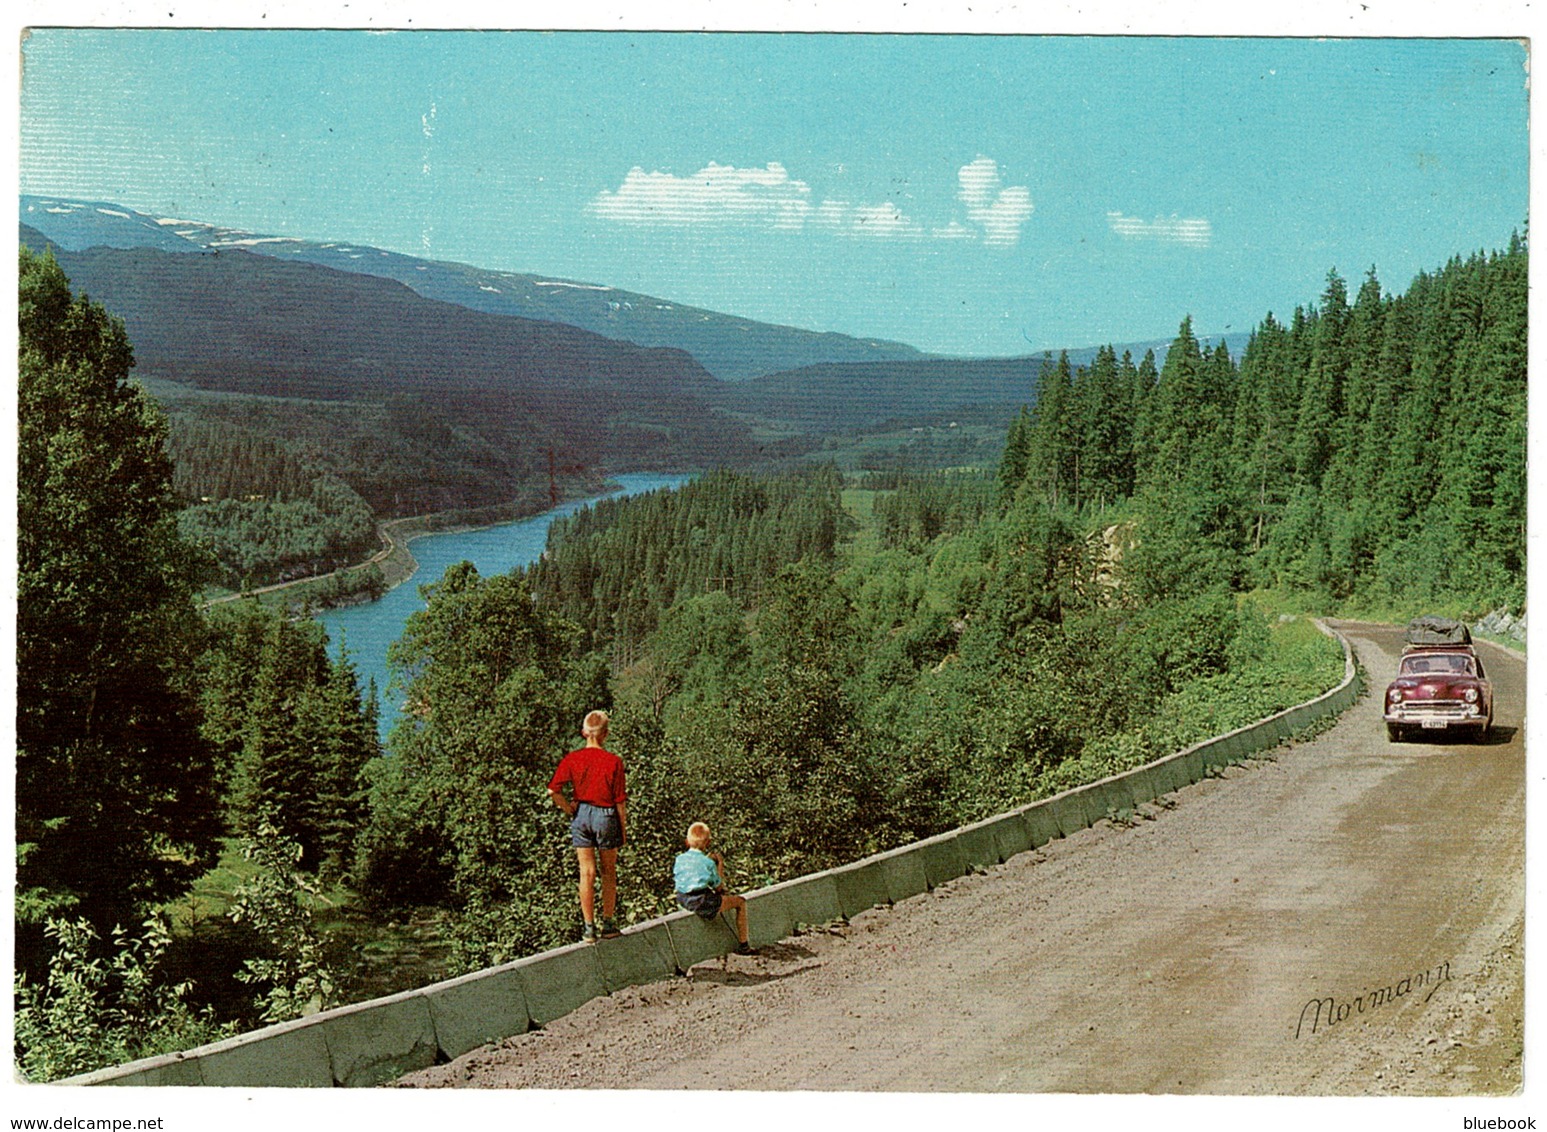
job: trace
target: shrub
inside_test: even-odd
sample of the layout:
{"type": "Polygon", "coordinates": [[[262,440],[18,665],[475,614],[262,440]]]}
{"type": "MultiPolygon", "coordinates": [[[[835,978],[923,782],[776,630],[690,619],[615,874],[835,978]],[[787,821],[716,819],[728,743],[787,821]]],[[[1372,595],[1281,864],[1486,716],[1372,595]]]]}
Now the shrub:
{"type": "Polygon", "coordinates": [[[216,1024],[209,1008],[197,1008],[189,1002],[191,982],[168,984],[161,976],[162,961],[172,937],[164,919],[155,916],[144,923],[144,935],[133,939],[122,929],[115,929],[112,955],[102,955],[97,934],[86,919],[48,919],[44,935],[57,944],[48,964],[47,981],[40,987],[19,976],[16,983],[15,1051],[17,1067],[23,1076],[33,1081],[48,1081],[146,1057],[200,1045],[227,1035],[230,1029],[216,1024]]]}
{"type": "Polygon", "coordinates": [[[265,824],[244,844],[243,855],[259,867],[257,875],[237,888],[227,914],[233,922],[249,924],[269,948],[269,956],[247,959],[236,978],[261,990],[258,1001],[265,1022],[279,1022],[315,1013],[335,1003],[338,981],[322,960],[323,945],[313,926],[312,914],[302,898],[319,894],[316,884],[300,870],[301,847],[265,824]]]}

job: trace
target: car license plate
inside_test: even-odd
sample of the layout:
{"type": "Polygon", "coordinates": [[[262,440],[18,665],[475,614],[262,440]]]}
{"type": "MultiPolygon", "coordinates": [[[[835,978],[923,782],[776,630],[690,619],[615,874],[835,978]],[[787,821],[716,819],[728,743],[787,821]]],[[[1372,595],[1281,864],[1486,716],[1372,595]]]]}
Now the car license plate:
{"type": "Polygon", "coordinates": [[[1431,719],[1422,721],[1422,727],[1425,729],[1445,729],[1449,722],[1445,720],[1439,720],[1431,719]]]}

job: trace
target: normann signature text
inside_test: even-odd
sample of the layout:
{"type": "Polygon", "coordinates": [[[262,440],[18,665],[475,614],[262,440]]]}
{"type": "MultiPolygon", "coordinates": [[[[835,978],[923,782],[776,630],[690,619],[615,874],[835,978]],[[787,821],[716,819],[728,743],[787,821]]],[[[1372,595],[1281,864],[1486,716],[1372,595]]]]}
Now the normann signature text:
{"type": "Polygon", "coordinates": [[[1428,1001],[1441,984],[1451,979],[1450,962],[1446,961],[1431,968],[1403,978],[1394,983],[1368,990],[1355,997],[1342,999],[1332,996],[1311,999],[1302,1008],[1296,1030],[1297,1040],[1303,1033],[1316,1034],[1318,1030],[1336,1025],[1355,1015],[1361,1015],[1380,1007],[1390,1005],[1407,996],[1427,988],[1424,1001],[1428,1001]]]}

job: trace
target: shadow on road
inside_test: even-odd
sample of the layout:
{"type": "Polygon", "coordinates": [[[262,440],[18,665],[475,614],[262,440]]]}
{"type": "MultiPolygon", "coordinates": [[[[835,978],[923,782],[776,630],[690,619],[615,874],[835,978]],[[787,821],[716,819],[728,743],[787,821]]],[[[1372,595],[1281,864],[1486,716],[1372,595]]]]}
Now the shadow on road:
{"type": "Polygon", "coordinates": [[[1486,737],[1477,737],[1458,730],[1453,732],[1433,731],[1412,735],[1392,745],[1399,746],[1416,746],[1425,745],[1451,747],[1480,746],[1499,746],[1508,745],[1514,741],[1520,731],[1518,727],[1503,726],[1495,724],[1486,737]]]}
{"type": "Polygon", "coordinates": [[[822,964],[813,964],[778,973],[759,973],[713,969],[696,969],[688,976],[693,983],[713,984],[732,987],[755,986],[785,979],[817,969],[822,964]]]}
{"type": "MultiPolygon", "coordinates": [[[[689,977],[693,982],[729,986],[754,986],[784,979],[817,969],[823,964],[817,962],[802,965],[791,970],[778,972],[761,972],[731,969],[702,964],[690,971],[689,977]]],[[[786,943],[765,945],[759,951],[759,959],[780,962],[793,962],[803,960],[816,959],[816,954],[802,945],[786,943]]]]}

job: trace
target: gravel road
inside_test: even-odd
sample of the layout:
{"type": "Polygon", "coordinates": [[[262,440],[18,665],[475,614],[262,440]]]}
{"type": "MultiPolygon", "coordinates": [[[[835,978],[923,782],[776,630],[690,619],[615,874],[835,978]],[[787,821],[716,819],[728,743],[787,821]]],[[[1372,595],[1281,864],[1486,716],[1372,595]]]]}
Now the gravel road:
{"type": "Polygon", "coordinates": [[[1386,741],[1378,698],[1395,667],[1400,631],[1384,626],[1347,624],[1372,691],[1321,737],[1229,770],[1150,805],[1131,826],[1101,825],[836,928],[802,934],[751,957],[704,963],[687,975],[598,999],[546,1027],[406,1077],[400,1084],[421,1087],[608,1088],[1226,1094],[1508,1094],[1522,1086],[1523,1000],[1525,662],[1516,654],[1480,645],[1497,692],[1496,729],[1490,743],[1386,741]]]}

